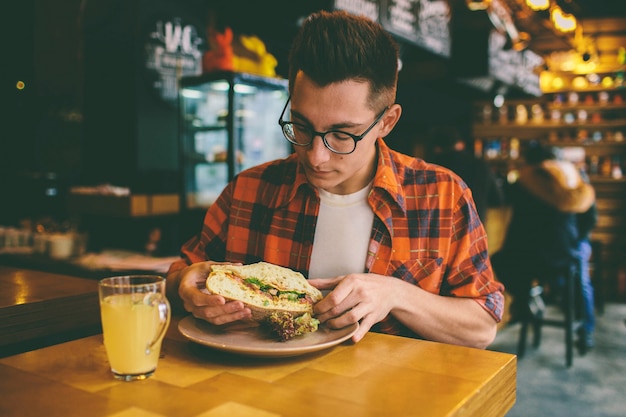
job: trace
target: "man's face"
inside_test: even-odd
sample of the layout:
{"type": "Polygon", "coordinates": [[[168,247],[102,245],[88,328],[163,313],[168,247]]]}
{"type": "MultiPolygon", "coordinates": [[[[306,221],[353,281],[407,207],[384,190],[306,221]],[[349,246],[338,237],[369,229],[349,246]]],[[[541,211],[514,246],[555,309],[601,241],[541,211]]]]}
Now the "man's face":
{"type": "MultiPolygon", "coordinates": [[[[381,109],[372,109],[368,106],[369,84],[350,81],[332,84],[324,87],[319,87],[300,71],[296,78],[291,98],[291,115],[285,115],[285,119],[305,125],[318,132],[325,132],[329,130],[340,130],[356,135],[361,135],[375,120],[381,109]]],[[[348,194],[360,190],[370,182],[374,175],[376,167],[376,140],[381,134],[384,124],[384,116],[380,123],[373,127],[363,139],[359,141],[353,153],[344,155],[334,153],[325,146],[321,137],[317,135],[310,146],[293,146],[311,184],[334,194],[348,194]]]]}

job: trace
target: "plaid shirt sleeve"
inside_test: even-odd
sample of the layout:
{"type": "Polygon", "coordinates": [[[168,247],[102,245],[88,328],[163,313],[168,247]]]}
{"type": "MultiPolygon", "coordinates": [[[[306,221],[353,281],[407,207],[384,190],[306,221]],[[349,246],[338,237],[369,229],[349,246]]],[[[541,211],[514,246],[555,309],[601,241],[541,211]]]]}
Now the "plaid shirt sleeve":
{"type": "MultiPolygon", "coordinates": [[[[378,172],[374,184],[375,188],[370,197],[370,204],[376,213],[367,265],[368,271],[402,279],[430,292],[444,296],[472,298],[491,314],[496,321],[500,321],[503,313],[504,300],[502,284],[495,280],[489,259],[486,232],[479,218],[468,187],[457,175],[447,169],[393,152],[381,144],[378,172]]],[[[388,333],[411,335],[407,328],[390,316],[380,323],[378,330],[388,333]]]]}

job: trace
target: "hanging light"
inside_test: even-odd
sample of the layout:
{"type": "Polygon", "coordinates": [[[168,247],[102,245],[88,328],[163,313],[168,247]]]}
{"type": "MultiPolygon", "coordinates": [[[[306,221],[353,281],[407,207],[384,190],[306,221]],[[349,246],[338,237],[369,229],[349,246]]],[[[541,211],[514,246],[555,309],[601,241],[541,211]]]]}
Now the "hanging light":
{"type": "Polygon", "coordinates": [[[528,7],[535,11],[541,11],[546,10],[549,8],[550,4],[550,0],[526,0],[526,5],[527,3],[528,7]]]}
{"type": "Polygon", "coordinates": [[[550,10],[550,14],[551,20],[555,27],[562,32],[571,32],[575,30],[577,25],[576,19],[574,15],[565,13],[558,5],[553,5],[550,10]]]}

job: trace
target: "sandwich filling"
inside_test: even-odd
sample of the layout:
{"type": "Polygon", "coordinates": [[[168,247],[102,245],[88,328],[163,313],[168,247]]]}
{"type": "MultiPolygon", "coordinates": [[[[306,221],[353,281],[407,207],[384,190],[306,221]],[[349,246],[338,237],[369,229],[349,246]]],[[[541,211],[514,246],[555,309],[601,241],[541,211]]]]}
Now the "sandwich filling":
{"type": "Polygon", "coordinates": [[[234,279],[242,285],[252,290],[256,293],[266,298],[267,298],[265,305],[269,305],[269,301],[276,301],[287,300],[292,302],[296,302],[304,304],[313,304],[313,301],[309,295],[305,293],[292,290],[282,290],[264,282],[260,279],[255,277],[243,277],[231,271],[225,273],[229,273],[234,279]]]}

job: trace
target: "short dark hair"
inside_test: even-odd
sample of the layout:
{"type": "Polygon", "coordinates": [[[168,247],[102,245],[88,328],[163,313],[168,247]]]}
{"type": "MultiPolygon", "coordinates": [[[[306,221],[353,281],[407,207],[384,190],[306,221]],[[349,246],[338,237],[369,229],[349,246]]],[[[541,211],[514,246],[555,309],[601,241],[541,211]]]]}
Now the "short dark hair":
{"type": "Polygon", "coordinates": [[[350,80],[364,81],[370,83],[370,106],[377,111],[394,103],[397,85],[399,48],[392,36],[377,23],[365,17],[352,15],[342,11],[329,12],[324,10],[312,14],[306,18],[292,44],[289,56],[289,87],[292,92],[297,73],[301,70],[319,86],[325,86],[332,83],[350,80]]]}

